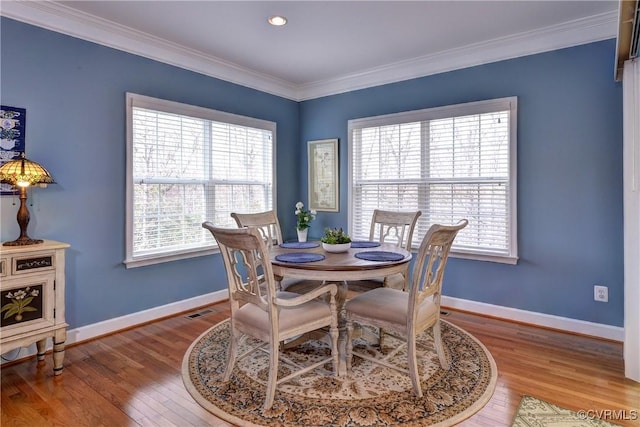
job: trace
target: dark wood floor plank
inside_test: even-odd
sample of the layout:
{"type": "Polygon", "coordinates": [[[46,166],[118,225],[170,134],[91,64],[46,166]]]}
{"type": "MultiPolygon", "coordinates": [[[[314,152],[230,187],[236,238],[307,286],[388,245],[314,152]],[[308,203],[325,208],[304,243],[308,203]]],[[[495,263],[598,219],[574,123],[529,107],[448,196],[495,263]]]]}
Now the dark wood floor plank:
{"type": "Polygon", "coordinates": [[[76,361],[65,369],[71,371],[81,378],[92,388],[97,391],[113,405],[135,421],[144,418],[145,414],[134,407],[130,402],[131,390],[135,390],[135,385],[129,389],[126,388],[126,383],[115,381],[113,375],[108,371],[101,369],[101,365],[90,359],[85,359],[76,361]]]}

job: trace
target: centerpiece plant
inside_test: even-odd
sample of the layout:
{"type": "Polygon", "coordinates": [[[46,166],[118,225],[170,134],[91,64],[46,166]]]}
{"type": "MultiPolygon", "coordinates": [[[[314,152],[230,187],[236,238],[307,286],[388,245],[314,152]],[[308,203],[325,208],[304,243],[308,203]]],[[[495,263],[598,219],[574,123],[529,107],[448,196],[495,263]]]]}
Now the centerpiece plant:
{"type": "Polygon", "coordinates": [[[351,244],[351,239],[349,235],[344,232],[342,228],[326,228],[324,235],[321,239],[323,249],[328,252],[338,253],[345,252],[350,248],[351,244]]]}
{"type": "Polygon", "coordinates": [[[326,228],[324,236],[321,238],[321,242],[328,244],[343,244],[350,243],[351,239],[349,235],[344,232],[342,228],[326,228]]]}

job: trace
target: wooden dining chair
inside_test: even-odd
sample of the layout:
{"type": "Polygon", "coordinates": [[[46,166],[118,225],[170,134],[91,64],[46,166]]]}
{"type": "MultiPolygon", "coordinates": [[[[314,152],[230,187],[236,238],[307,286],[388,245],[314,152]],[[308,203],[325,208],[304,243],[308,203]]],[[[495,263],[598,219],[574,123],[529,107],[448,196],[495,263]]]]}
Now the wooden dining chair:
{"type": "MultiPolygon", "coordinates": [[[[268,248],[279,245],[283,243],[281,228],[275,211],[271,210],[269,211],[254,213],[230,213],[239,227],[256,227],[259,231],[268,248]]],[[[286,279],[276,275],[275,277],[278,290],[288,290],[299,293],[303,293],[316,288],[324,283],[315,281],[287,278],[286,279]]]]}
{"type": "MultiPolygon", "coordinates": [[[[419,211],[393,211],[376,209],[373,213],[371,223],[369,237],[369,241],[377,241],[381,243],[393,243],[411,252],[412,242],[415,227],[419,218],[423,212],[419,211]]],[[[406,287],[407,279],[403,274],[399,273],[394,275],[378,279],[353,282],[349,283],[350,294],[358,293],[383,286],[398,289],[403,289],[406,287]]]]}
{"type": "Polygon", "coordinates": [[[235,220],[238,227],[256,227],[259,231],[268,248],[270,248],[274,245],[280,245],[283,241],[280,225],[275,211],[271,210],[269,211],[254,213],[231,213],[232,218],[235,220]]]}
{"type": "Polygon", "coordinates": [[[262,235],[255,227],[232,229],[217,228],[210,222],[206,222],[201,225],[210,231],[218,243],[224,262],[227,278],[231,311],[230,325],[231,329],[227,364],[222,381],[230,381],[236,360],[256,351],[263,351],[270,357],[269,370],[264,409],[269,409],[273,404],[277,385],[331,362],[335,376],[338,372],[338,325],[336,301],[337,286],[333,284],[326,285],[302,295],[289,292],[277,292],[268,250],[262,235]],[[278,380],[279,350],[280,342],[328,326],[331,345],[331,356],[308,366],[302,367],[282,357],[282,361],[292,366],[292,373],[278,380]],[[248,335],[263,342],[258,347],[238,356],[239,339],[245,339],[248,335]],[[324,295],[329,295],[328,303],[317,298],[324,295]]]}
{"type": "Polygon", "coordinates": [[[431,226],[421,243],[418,255],[415,261],[410,289],[406,291],[384,287],[365,292],[348,301],[345,307],[347,332],[346,355],[347,370],[351,371],[353,355],[410,375],[416,397],[422,397],[416,353],[416,336],[427,328],[432,328],[435,348],[442,368],[448,370],[449,364],[442,346],[440,318],[440,309],[442,281],[450,250],[457,233],[467,225],[468,221],[464,219],[452,226],[435,224],[431,226]],[[404,340],[407,348],[408,369],[394,364],[388,361],[406,346],[402,345],[380,358],[375,358],[368,354],[354,352],[352,340],[355,322],[373,326],[379,330],[379,344],[382,349],[384,333],[390,333],[404,340]]]}

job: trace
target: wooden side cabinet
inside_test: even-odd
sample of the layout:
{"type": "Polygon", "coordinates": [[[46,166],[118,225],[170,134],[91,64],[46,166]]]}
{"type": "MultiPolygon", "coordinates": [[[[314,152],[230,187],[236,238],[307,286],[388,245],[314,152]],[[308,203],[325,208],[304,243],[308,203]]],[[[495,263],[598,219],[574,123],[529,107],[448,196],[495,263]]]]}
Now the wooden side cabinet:
{"type": "Polygon", "coordinates": [[[44,360],[47,338],[53,337],[53,351],[54,375],[62,374],[67,324],[65,320],[65,251],[70,244],[50,240],[46,240],[40,244],[24,246],[0,246],[0,354],[36,343],[38,360],[44,360]]]}

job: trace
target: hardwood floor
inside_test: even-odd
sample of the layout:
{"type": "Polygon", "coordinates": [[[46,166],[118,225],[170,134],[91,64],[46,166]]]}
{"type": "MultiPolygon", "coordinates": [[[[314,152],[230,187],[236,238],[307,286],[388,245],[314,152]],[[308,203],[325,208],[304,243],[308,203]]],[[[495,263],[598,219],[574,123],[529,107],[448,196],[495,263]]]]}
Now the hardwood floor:
{"type": "MultiPolygon", "coordinates": [[[[206,307],[210,312],[194,318],[180,315],[67,348],[63,375],[53,377],[51,354],[42,363],[32,359],[1,368],[1,426],[16,426],[230,426],[199,406],[184,389],[180,373],[182,359],[188,347],[202,332],[230,315],[225,302],[206,307]]],[[[631,414],[640,407],[640,384],[624,378],[621,344],[482,317],[462,312],[451,311],[444,319],[465,329],[479,339],[491,352],[498,366],[499,376],[497,388],[490,402],[479,412],[460,425],[467,426],[509,426],[522,395],[531,395],[570,409],[598,411],[610,410],[609,414],[631,414]]],[[[640,426],[640,420],[609,420],[627,426],[640,426]]]]}

